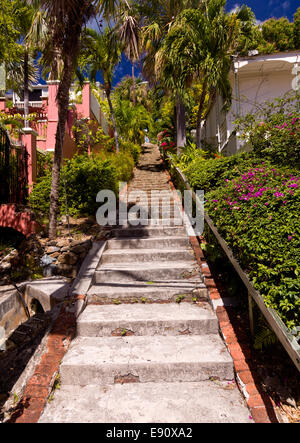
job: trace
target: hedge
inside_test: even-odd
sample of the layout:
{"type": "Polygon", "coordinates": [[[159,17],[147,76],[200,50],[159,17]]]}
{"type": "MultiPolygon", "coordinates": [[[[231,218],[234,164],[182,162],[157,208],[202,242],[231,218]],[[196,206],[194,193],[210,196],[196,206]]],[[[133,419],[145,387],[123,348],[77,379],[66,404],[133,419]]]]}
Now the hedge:
{"type": "MultiPolygon", "coordinates": [[[[99,191],[104,190],[111,190],[118,194],[119,186],[119,182],[123,181],[127,182],[131,179],[135,162],[132,156],[127,152],[121,152],[117,154],[104,151],[99,154],[90,155],[86,154],[78,155],[67,161],[61,171],[60,188],[60,194],[59,198],[61,215],[66,214],[66,196],[70,215],[94,215],[100,205],[96,202],[96,197],[99,191]]],[[[52,177],[51,170],[48,170],[47,174],[38,181],[33,190],[29,198],[29,202],[33,211],[40,215],[47,216],[49,212],[50,202],[50,196],[52,177]]]]}
{"type": "Polygon", "coordinates": [[[293,328],[300,325],[300,221],[299,217],[300,209],[300,174],[294,170],[273,165],[270,161],[259,159],[253,154],[238,154],[231,157],[211,160],[195,160],[184,172],[194,189],[205,190],[206,209],[213,220],[219,231],[233,251],[243,268],[247,272],[255,287],[263,296],[267,306],[274,308],[288,327],[293,328]]]}

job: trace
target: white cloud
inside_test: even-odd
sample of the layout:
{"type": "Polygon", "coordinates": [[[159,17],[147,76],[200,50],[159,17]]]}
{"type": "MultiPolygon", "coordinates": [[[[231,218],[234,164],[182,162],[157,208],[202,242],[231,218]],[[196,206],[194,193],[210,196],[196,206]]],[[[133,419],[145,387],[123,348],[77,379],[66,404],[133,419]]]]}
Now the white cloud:
{"type": "Polygon", "coordinates": [[[229,14],[232,14],[236,12],[240,7],[240,5],[239,4],[235,4],[233,8],[229,11],[229,14]]]}
{"type": "Polygon", "coordinates": [[[282,5],[282,7],[285,11],[286,10],[290,7],[290,2],[289,1],[285,1],[282,5]]]}

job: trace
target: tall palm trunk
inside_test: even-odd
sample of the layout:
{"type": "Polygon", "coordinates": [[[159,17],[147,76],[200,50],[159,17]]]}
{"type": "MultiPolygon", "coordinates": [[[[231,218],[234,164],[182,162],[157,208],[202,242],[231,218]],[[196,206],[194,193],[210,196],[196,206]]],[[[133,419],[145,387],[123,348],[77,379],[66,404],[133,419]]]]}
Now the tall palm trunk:
{"type": "Polygon", "coordinates": [[[29,65],[29,56],[27,48],[26,47],[24,54],[24,127],[27,128],[29,127],[28,114],[29,116],[29,65]]]}
{"type": "Polygon", "coordinates": [[[204,108],[205,100],[207,93],[207,81],[205,80],[203,84],[201,96],[200,100],[199,105],[197,116],[197,120],[196,137],[196,144],[198,149],[202,148],[201,147],[201,127],[202,119],[204,108]]]}
{"type": "Polygon", "coordinates": [[[184,147],[186,144],[186,111],[185,106],[180,95],[178,93],[176,101],[176,123],[177,145],[177,153],[179,156],[180,152],[180,148],[184,147]]]}
{"type": "Polygon", "coordinates": [[[50,239],[56,237],[57,217],[59,213],[59,196],[60,176],[60,172],[63,155],[63,148],[65,133],[65,127],[68,115],[69,99],[69,91],[72,82],[73,66],[72,55],[70,54],[65,57],[63,73],[59,86],[57,95],[58,113],[58,124],[57,128],[55,149],[52,172],[52,182],[50,198],[49,236],[50,239]]]}
{"type": "Polygon", "coordinates": [[[119,137],[117,128],[116,123],[113,107],[111,99],[111,88],[109,84],[109,83],[106,82],[105,85],[105,90],[109,106],[113,125],[115,142],[116,146],[116,151],[118,154],[119,150],[119,137]]]}
{"type": "Polygon", "coordinates": [[[134,63],[132,66],[132,89],[133,103],[135,107],[136,104],[136,89],[135,74],[134,63]]]}

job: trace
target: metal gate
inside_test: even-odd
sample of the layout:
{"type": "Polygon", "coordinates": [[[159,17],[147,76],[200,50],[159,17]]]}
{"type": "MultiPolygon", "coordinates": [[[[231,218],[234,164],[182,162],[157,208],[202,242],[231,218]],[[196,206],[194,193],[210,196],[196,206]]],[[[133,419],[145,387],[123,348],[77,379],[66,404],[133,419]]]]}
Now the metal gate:
{"type": "Polygon", "coordinates": [[[18,146],[12,145],[6,131],[2,128],[0,128],[0,204],[9,203],[18,203],[22,204],[25,203],[28,194],[27,183],[28,183],[27,176],[27,154],[25,148],[22,146],[18,146]]]}

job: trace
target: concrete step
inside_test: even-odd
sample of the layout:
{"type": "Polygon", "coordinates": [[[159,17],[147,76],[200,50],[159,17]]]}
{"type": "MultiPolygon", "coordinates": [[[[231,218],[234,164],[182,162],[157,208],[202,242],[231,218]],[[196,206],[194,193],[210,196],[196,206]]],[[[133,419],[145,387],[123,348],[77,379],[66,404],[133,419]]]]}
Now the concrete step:
{"type": "MultiPolygon", "coordinates": [[[[98,384],[92,385],[86,383],[82,386],[63,386],[54,392],[54,400],[48,403],[39,421],[41,423],[172,423],[251,423],[250,414],[235,383],[224,381],[207,381],[202,382],[182,383],[149,383],[119,384],[102,386],[98,384]]],[[[138,435],[131,438],[137,440],[138,435]]]]}
{"type": "Polygon", "coordinates": [[[154,238],[156,237],[141,239],[136,239],[132,238],[128,239],[119,239],[109,240],[107,246],[108,250],[114,249],[149,249],[172,248],[180,248],[189,247],[190,245],[189,241],[187,236],[175,237],[154,238]]]}
{"type": "Polygon", "coordinates": [[[145,190],[144,194],[134,193],[130,193],[126,195],[126,197],[120,199],[123,201],[127,201],[130,203],[134,203],[139,202],[137,203],[148,202],[155,202],[160,203],[168,201],[174,202],[174,194],[172,193],[164,193],[166,192],[160,193],[154,193],[146,191],[145,190]]]}
{"type": "Polygon", "coordinates": [[[186,235],[186,231],[184,227],[154,227],[153,228],[149,227],[139,228],[133,227],[113,229],[112,232],[112,236],[115,238],[124,238],[128,237],[135,238],[148,238],[153,237],[157,238],[159,237],[182,236],[186,235]]]}
{"type": "MultiPolygon", "coordinates": [[[[156,208],[148,207],[144,207],[138,206],[137,212],[133,213],[128,213],[127,218],[129,219],[128,220],[140,218],[143,219],[151,218],[149,219],[162,218],[180,218],[181,216],[181,211],[177,208],[168,208],[164,207],[162,208],[154,207],[156,208]]],[[[126,212],[125,215],[126,217],[126,212]]]]}
{"type": "MultiPolygon", "coordinates": [[[[134,216],[138,213],[139,214],[149,214],[149,218],[158,218],[154,215],[159,214],[171,214],[171,215],[175,214],[179,217],[181,216],[181,212],[178,206],[162,204],[156,204],[146,203],[144,204],[128,205],[128,211],[133,211],[133,207],[134,207],[135,213],[129,213],[130,216],[134,216]]],[[[142,217],[145,218],[147,217],[142,217]]]]}
{"type": "Polygon", "coordinates": [[[119,226],[122,227],[140,227],[138,226],[145,227],[180,227],[184,226],[184,223],[182,217],[178,217],[174,218],[170,217],[164,217],[152,219],[148,219],[132,220],[128,220],[128,216],[126,222],[121,222],[119,226]]]}
{"type": "Polygon", "coordinates": [[[123,262],[107,264],[105,263],[100,264],[94,276],[94,283],[117,283],[129,281],[145,282],[164,281],[166,284],[173,280],[183,280],[196,279],[202,282],[202,276],[196,262],[191,260],[182,262],[183,261],[171,262],[166,261],[164,262],[125,262],[125,257],[123,262]]]}
{"type": "Polygon", "coordinates": [[[61,381],[62,385],[112,384],[119,382],[125,382],[138,381],[142,383],[157,382],[195,382],[217,378],[221,380],[234,380],[233,362],[219,335],[214,335],[176,336],[154,336],[150,339],[146,336],[118,337],[100,338],[96,337],[77,337],[71,345],[68,352],[63,359],[60,369],[61,381]]]}
{"type": "Polygon", "coordinates": [[[153,249],[124,249],[120,250],[120,249],[113,250],[113,249],[105,251],[102,257],[102,264],[112,263],[117,266],[125,262],[128,263],[135,263],[161,261],[159,262],[186,261],[191,261],[196,260],[192,249],[183,248],[179,249],[170,249],[164,248],[163,250],[153,249]]]}
{"type": "Polygon", "coordinates": [[[91,305],[87,307],[78,320],[77,325],[77,335],[87,337],[103,337],[107,336],[120,335],[122,332],[137,336],[172,335],[190,335],[217,334],[219,328],[217,319],[212,310],[208,304],[204,307],[187,303],[169,304],[133,305],[117,305],[97,306],[91,305]]]}
{"type": "Polygon", "coordinates": [[[208,301],[208,292],[206,286],[200,280],[196,281],[170,281],[166,282],[162,281],[149,282],[148,284],[144,282],[139,282],[131,281],[116,283],[104,283],[92,285],[88,293],[88,303],[106,304],[123,303],[165,303],[174,303],[179,300],[191,302],[196,298],[199,301],[208,301]]]}
{"type": "Polygon", "coordinates": [[[136,192],[131,192],[127,194],[126,198],[121,198],[121,200],[131,202],[146,202],[144,201],[150,202],[148,201],[157,202],[164,202],[165,200],[174,202],[174,194],[172,193],[155,193],[147,191],[143,191],[144,193],[145,194],[134,193],[136,192]]]}

